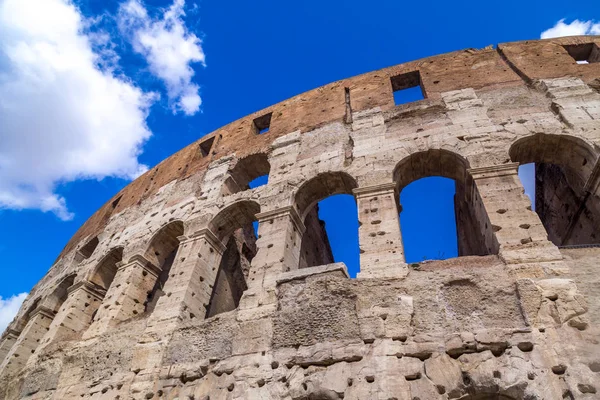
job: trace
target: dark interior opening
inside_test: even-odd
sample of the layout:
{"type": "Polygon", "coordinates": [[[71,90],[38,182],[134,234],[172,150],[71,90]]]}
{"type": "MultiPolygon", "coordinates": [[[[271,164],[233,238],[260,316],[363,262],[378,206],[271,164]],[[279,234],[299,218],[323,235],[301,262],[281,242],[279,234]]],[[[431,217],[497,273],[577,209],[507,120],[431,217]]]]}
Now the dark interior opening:
{"type": "Polygon", "coordinates": [[[253,124],[255,131],[256,134],[263,134],[268,132],[270,128],[272,113],[269,113],[262,116],[255,119],[254,118],[253,124]]]}
{"type": "Polygon", "coordinates": [[[415,101],[422,100],[425,98],[424,92],[421,85],[422,85],[419,71],[414,71],[408,73],[397,75],[391,78],[391,82],[395,105],[400,105],[415,101]]]}
{"type": "Polygon", "coordinates": [[[199,149],[202,156],[202,157],[206,157],[210,155],[210,152],[215,139],[214,136],[210,138],[205,140],[199,144],[199,149]]]}
{"type": "Polygon", "coordinates": [[[563,46],[569,54],[577,63],[584,64],[600,62],[600,49],[598,45],[594,43],[584,43],[586,44],[568,45],[563,46]]]}

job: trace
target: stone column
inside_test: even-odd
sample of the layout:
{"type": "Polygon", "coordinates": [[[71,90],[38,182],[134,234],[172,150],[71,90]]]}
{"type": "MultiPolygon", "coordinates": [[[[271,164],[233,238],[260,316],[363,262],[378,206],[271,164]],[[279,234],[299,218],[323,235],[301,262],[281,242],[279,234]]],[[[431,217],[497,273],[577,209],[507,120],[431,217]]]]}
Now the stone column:
{"type": "Polygon", "coordinates": [[[34,353],[43,337],[47,333],[55,313],[46,307],[40,306],[31,313],[31,316],[25,327],[12,347],[7,354],[4,360],[0,366],[0,377],[14,374],[21,370],[25,365],[30,356],[34,353]]]}
{"type": "Polygon", "coordinates": [[[68,290],[68,296],[51,323],[48,331],[44,336],[40,343],[40,349],[57,340],[82,333],[89,327],[95,313],[100,306],[105,296],[105,291],[90,282],[83,281],[71,286],[68,290]]]}
{"type": "Polygon", "coordinates": [[[287,206],[278,209],[257,214],[256,216],[259,222],[257,246],[257,253],[252,262],[248,286],[253,287],[258,284],[263,286],[274,287],[278,275],[283,272],[298,269],[302,237],[305,227],[295,207],[287,206]]]}
{"type": "Polygon", "coordinates": [[[359,229],[360,263],[360,271],[357,277],[362,278],[401,277],[406,276],[408,270],[404,257],[404,253],[399,221],[399,215],[400,209],[395,192],[395,183],[389,183],[353,189],[353,193],[356,198],[358,211],[359,229]]]}
{"type": "Polygon", "coordinates": [[[129,263],[120,265],[113,281],[100,307],[92,324],[84,335],[84,339],[94,337],[102,334],[118,323],[130,319],[136,315],[144,313],[148,295],[152,290],[160,273],[159,268],[154,265],[143,256],[138,254],[130,258],[129,263]]]}
{"type": "Polygon", "coordinates": [[[12,329],[8,329],[5,334],[0,341],[0,363],[3,362],[6,356],[13,346],[17,340],[20,334],[21,333],[12,329]]]}
{"type": "Polygon", "coordinates": [[[256,214],[259,223],[258,232],[258,238],[256,242],[257,252],[251,263],[251,267],[247,281],[248,289],[244,293],[240,301],[239,309],[242,314],[247,310],[268,305],[272,308],[276,303],[276,289],[277,279],[280,274],[288,271],[298,269],[300,260],[300,248],[305,227],[295,207],[287,206],[278,209],[256,214]]]}
{"type": "Polygon", "coordinates": [[[188,237],[183,236],[178,238],[180,242],[179,249],[164,289],[165,295],[161,296],[151,317],[149,325],[159,327],[162,331],[169,322],[177,323],[183,319],[204,319],[207,311],[220,264],[221,258],[226,248],[210,229],[202,229],[188,237]]]}
{"type": "Polygon", "coordinates": [[[531,202],[524,193],[524,189],[518,176],[518,162],[500,165],[471,169],[469,171],[474,180],[499,246],[499,255],[509,264],[514,264],[534,262],[548,262],[562,260],[562,256],[556,246],[548,240],[548,235],[539,217],[531,208],[531,202]]]}

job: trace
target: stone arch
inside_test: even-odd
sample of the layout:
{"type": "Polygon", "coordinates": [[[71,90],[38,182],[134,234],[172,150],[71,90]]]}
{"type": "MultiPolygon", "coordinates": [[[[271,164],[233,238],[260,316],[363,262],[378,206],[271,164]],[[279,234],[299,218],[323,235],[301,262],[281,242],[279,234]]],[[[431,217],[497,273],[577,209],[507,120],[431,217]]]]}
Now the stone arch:
{"type": "Polygon", "coordinates": [[[77,261],[80,262],[91,257],[97,247],[99,243],[99,240],[97,236],[94,236],[94,237],[87,241],[77,252],[77,261]]]}
{"type": "Polygon", "coordinates": [[[497,254],[499,247],[494,235],[492,226],[483,203],[473,179],[469,171],[469,162],[459,154],[443,149],[431,149],[413,153],[399,161],[394,168],[392,176],[396,186],[396,192],[399,197],[404,188],[419,179],[436,176],[451,179],[455,182],[455,189],[454,204],[458,251],[458,256],[497,254]]]}
{"type": "Polygon", "coordinates": [[[22,330],[30,319],[33,312],[35,310],[39,307],[41,301],[41,297],[37,297],[31,304],[24,313],[21,318],[19,318],[15,324],[15,329],[19,332],[22,330]]]}
{"type": "Polygon", "coordinates": [[[412,182],[422,178],[433,176],[440,176],[462,182],[466,182],[472,179],[468,173],[469,164],[467,160],[460,155],[444,149],[431,149],[413,153],[399,161],[394,168],[393,175],[393,179],[396,184],[398,194],[405,187],[412,182]]]}
{"type": "Polygon", "coordinates": [[[68,289],[75,283],[76,274],[70,274],[63,278],[59,283],[55,289],[48,298],[43,300],[42,305],[48,308],[54,312],[58,312],[60,308],[68,296],[68,289]]]}
{"type": "Polygon", "coordinates": [[[208,305],[206,311],[206,319],[224,312],[231,311],[237,308],[243,293],[247,288],[247,280],[251,262],[256,253],[256,238],[252,224],[256,220],[256,216],[260,211],[260,205],[254,201],[246,200],[241,200],[233,203],[216,214],[209,225],[210,230],[215,234],[220,242],[225,244],[208,305]]]}
{"type": "Polygon", "coordinates": [[[358,187],[357,181],[352,176],[345,172],[341,171],[333,171],[320,173],[306,181],[302,184],[296,192],[294,199],[294,203],[303,221],[314,205],[327,197],[338,194],[352,194],[352,190],[358,187]]]}
{"type": "Polygon", "coordinates": [[[179,240],[178,238],[184,234],[184,225],[182,221],[177,220],[169,223],[160,228],[153,236],[149,243],[144,255],[147,260],[148,260],[158,267],[164,263],[166,259],[179,245],[179,240]]]}
{"type": "Polygon", "coordinates": [[[260,211],[260,206],[257,202],[250,200],[238,200],[224,208],[215,215],[209,224],[209,226],[213,233],[222,241],[229,237],[233,232],[241,227],[250,225],[256,220],[256,216],[260,211]]]}
{"type": "Polygon", "coordinates": [[[24,318],[25,325],[15,343],[11,348],[0,365],[0,377],[14,374],[23,368],[29,359],[36,351],[40,345],[43,338],[50,328],[52,322],[58,312],[63,304],[67,299],[69,293],[69,289],[75,282],[76,274],[69,274],[61,279],[49,296],[38,299],[28,308],[24,318]]]}
{"type": "Polygon", "coordinates": [[[108,290],[117,272],[117,264],[122,261],[123,253],[123,247],[119,246],[110,250],[98,263],[94,269],[89,280],[93,284],[105,291],[108,290]]]}
{"type": "Polygon", "coordinates": [[[159,299],[164,293],[164,287],[169,277],[169,274],[179,248],[180,239],[184,232],[184,225],[182,221],[177,220],[169,223],[164,226],[157,231],[152,238],[145,253],[145,258],[151,263],[160,271],[157,279],[145,302],[145,312],[150,313],[153,311],[159,299]]]}
{"type": "Polygon", "coordinates": [[[599,153],[597,149],[582,139],[568,135],[559,135],[539,133],[516,140],[509,149],[510,160],[521,164],[535,163],[535,195],[532,202],[548,234],[548,238],[557,246],[565,245],[600,244],[600,191],[598,187],[599,169],[598,165],[599,153]]]}
{"type": "MultiPolygon", "coordinates": [[[[334,262],[330,239],[325,228],[325,222],[319,218],[318,202],[335,195],[353,195],[353,190],[358,187],[357,180],[348,173],[341,171],[331,171],[320,173],[304,182],[295,193],[294,204],[305,227],[301,242],[298,268],[303,268],[329,264],[334,262]]],[[[358,213],[356,212],[349,217],[358,219],[358,213]]]]}
{"type": "Polygon", "coordinates": [[[222,190],[222,194],[226,195],[243,191],[249,189],[249,185],[253,180],[262,176],[269,175],[271,168],[267,153],[255,153],[257,154],[252,154],[238,160],[232,168],[228,172],[229,175],[225,181],[224,186],[222,190]]]}

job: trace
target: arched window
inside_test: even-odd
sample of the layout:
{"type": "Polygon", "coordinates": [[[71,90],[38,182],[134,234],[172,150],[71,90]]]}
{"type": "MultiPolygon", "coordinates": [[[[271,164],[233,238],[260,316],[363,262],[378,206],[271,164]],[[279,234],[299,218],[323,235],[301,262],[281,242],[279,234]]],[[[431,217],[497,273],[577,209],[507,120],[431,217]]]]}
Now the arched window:
{"type": "Polygon", "coordinates": [[[108,290],[117,272],[117,264],[122,260],[123,252],[123,247],[118,247],[113,249],[101,259],[94,271],[90,280],[90,282],[94,284],[105,291],[108,290]]]}
{"type": "Polygon", "coordinates": [[[237,308],[243,293],[247,288],[247,281],[251,262],[256,253],[256,238],[253,223],[256,219],[256,214],[260,212],[260,206],[252,201],[243,200],[236,202],[222,210],[211,221],[210,227],[222,243],[226,243],[226,248],[222,256],[207,311],[206,319],[224,312],[231,311],[237,308]]]}
{"type": "MultiPolygon", "coordinates": [[[[106,293],[110,287],[117,273],[117,263],[122,262],[123,250],[122,246],[113,249],[101,259],[94,271],[90,279],[90,282],[97,286],[106,296],[106,293]]],[[[94,312],[90,320],[95,320],[96,312],[94,312]]]]}
{"type": "Polygon", "coordinates": [[[40,345],[42,339],[49,329],[52,321],[68,296],[68,290],[73,284],[76,276],[73,274],[66,277],[60,281],[52,293],[47,297],[40,300],[36,300],[28,310],[25,317],[27,321],[20,335],[0,365],[0,376],[5,376],[16,372],[23,368],[28,360],[40,345]]]}
{"type": "Polygon", "coordinates": [[[77,275],[73,274],[68,276],[62,280],[49,298],[45,300],[43,305],[47,307],[56,313],[68,297],[68,290],[73,284],[76,276],[77,275]]]}
{"type": "Polygon", "coordinates": [[[351,192],[358,186],[355,180],[348,174],[341,172],[329,172],[320,174],[306,182],[300,187],[295,197],[295,203],[306,228],[302,238],[299,268],[303,268],[323,265],[335,262],[345,262],[350,276],[354,277],[359,271],[358,222],[358,213],[355,199],[351,192]]]}
{"type": "Polygon", "coordinates": [[[222,192],[223,195],[232,194],[266,184],[268,180],[268,176],[270,172],[270,165],[267,154],[261,153],[250,155],[237,161],[234,167],[229,170],[229,175],[225,182],[222,192]]]}
{"type": "Polygon", "coordinates": [[[99,244],[99,240],[97,236],[88,241],[84,246],[80,248],[78,252],[80,256],[81,260],[90,258],[93,253],[98,245],[99,244]]]}
{"type": "Polygon", "coordinates": [[[510,148],[511,161],[520,163],[519,175],[527,193],[532,201],[532,209],[537,212],[548,234],[548,239],[558,246],[600,244],[600,197],[597,186],[598,176],[597,168],[598,152],[581,139],[565,135],[556,135],[536,134],[516,141],[510,148]]]}
{"type": "Polygon", "coordinates": [[[448,151],[436,149],[413,154],[399,162],[394,171],[394,178],[400,198],[401,206],[400,221],[406,261],[410,263],[431,259],[444,259],[459,256],[496,254],[498,250],[498,245],[494,237],[493,230],[474,182],[467,170],[468,166],[467,162],[459,156],[448,151]]]}
{"type": "Polygon", "coordinates": [[[179,237],[185,233],[182,221],[174,221],[161,228],[155,235],[151,241],[148,249],[146,252],[146,258],[159,268],[160,274],[152,290],[148,295],[145,305],[145,311],[150,314],[154,309],[159,299],[164,293],[163,289],[167,280],[179,246],[179,237]]]}

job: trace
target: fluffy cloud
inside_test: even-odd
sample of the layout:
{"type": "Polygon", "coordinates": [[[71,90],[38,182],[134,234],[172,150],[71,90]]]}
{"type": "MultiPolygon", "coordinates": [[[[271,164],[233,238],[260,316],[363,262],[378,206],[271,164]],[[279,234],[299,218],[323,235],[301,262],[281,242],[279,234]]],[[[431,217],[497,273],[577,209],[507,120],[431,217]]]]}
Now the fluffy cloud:
{"type": "Polygon", "coordinates": [[[600,23],[596,23],[593,21],[583,21],[575,20],[569,24],[565,24],[565,19],[562,19],[556,23],[554,27],[542,32],[541,37],[543,39],[566,36],[587,35],[600,35],[600,23]]]}
{"type": "Polygon", "coordinates": [[[172,5],[156,18],[152,18],[139,0],[130,0],[120,6],[118,18],[119,31],[130,40],[134,50],[145,58],[149,66],[150,72],[161,80],[165,85],[173,113],[181,111],[186,115],[193,115],[199,111],[201,103],[201,98],[199,94],[199,86],[191,82],[195,72],[189,64],[196,63],[205,64],[205,55],[201,46],[201,40],[195,35],[188,31],[182,18],[184,15],[184,0],[174,0],[172,5]]]}
{"type": "Polygon", "coordinates": [[[134,178],[147,169],[137,159],[143,144],[152,135],[146,124],[146,118],[155,95],[143,91],[125,77],[116,75],[113,69],[102,66],[115,63],[115,55],[105,43],[103,52],[94,52],[97,43],[107,38],[97,34],[95,40],[86,34],[87,22],[70,0],[0,0],[0,208],[21,209],[37,209],[53,212],[64,221],[72,218],[64,198],[56,194],[56,184],[80,179],[101,179],[108,176],[134,178]]]}
{"type": "Polygon", "coordinates": [[[9,298],[3,299],[0,295],[0,334],[5,330],[8,325],[13,319],[17,313],[21,305],[27,296],[27,293],[20,293],[22,294],[15,295],[9,298]]]}

